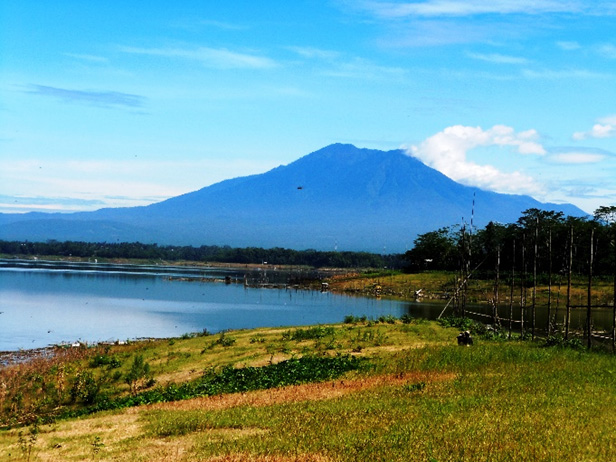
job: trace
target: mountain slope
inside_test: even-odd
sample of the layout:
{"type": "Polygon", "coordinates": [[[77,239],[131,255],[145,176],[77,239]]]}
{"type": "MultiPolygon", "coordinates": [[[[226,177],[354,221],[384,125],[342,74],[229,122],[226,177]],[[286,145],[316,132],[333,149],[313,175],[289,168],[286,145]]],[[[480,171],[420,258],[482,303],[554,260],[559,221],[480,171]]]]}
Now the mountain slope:
{"type": "Polygon", "coordinates": [[[166,244],[217,245],[330,249],[401,252],[410,247],[417,234],[470,220],[474,199],[475,203],[474,223],[482,227],[491,220],[507,223],[517,220],[524,209],[533,208],[563,211],[567,215],[581,216],[585,213],[572,205],[542,204],[528,196],[503,195],[460,185],[399,150],[386,152],[359,148],[350,145],[334,144],[263,174],[227,180],[199,190],[144,207],[109,209],[65,215],[53,214],[33,214],[0,217],[0,239],[55,239],[125,241],[137,240],[166,244]]]}

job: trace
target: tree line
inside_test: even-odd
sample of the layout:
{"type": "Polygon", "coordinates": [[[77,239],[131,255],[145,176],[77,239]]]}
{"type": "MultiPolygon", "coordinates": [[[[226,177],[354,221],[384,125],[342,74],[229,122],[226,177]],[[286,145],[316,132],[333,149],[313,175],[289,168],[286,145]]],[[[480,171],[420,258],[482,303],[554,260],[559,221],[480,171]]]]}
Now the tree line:
{"type": "Polygon", "coordinates": [[[0,241],[0,254],[29,256],[52,255],[64,257],[153,260],[218,262],[242,264],[261,264],[265,262],[280,265],[350,268],[388,268],[403,269],[410,272],[429,270],[457,271],[464,263],[474,268],[478,277],[491,279],[498,265],[516,270],[519,274],[528,273],[531,264],[539,279],[552,272],[563,274],[568,271],[570,261],[572,273],[586,274],[589,268],[591,243],[593,248],[592,260],[593,274],[598,277],[613,275],[616,262],[616,206],[598,208],[593,217],[571,217],[559,212],[527,209],[515,223],[505,224],[490,222],[484,229],[474,229],[467,225],[453,225],[419,235],[414,241],[414,247],[404,254],[376,254],[367,252],[300,250],[255,247],[235,248],[228,246],[174,246],[132,242],[115,243],[50,240],[46,242],[12,241],[0,241]]]}
{"type": "Polygon", "coordinates": [[[564,274],[570,270],[576,274],[587,274],[591,259],[594,276],[612,276],[616,259],[616,206],[598,208],[592,217],[578,217],[564,216],[563,212],[545,211],[534,208],[526,210],[515,223],[505,224],[490,222],[484,229],[473,229],[466,224],[442,228],[419,235],[414,242],[414,247],[404,255],[410,271],[441,270],[457,271],[465,260],[483,279],[492,277],[500,260],[500,268],[513,268],[520,274],[533,270],[541,279],[551,272],[564,274]]]}
{"type": "Polygon", "coordinates": [[[372,268],[395,267],[400,268],[403,263],[401,255],[382,255],[365,252],[301,250],[278,248],[267,249],[254,247],[242,248],[234,248],[227,246],[163,246],[138,242],[128,243],[98,243],[75,241],[51,241],[42,242],[0,241],[0,254],[19,256],[49,256],[72,257],[95,259],[133,259],[175,262],[180,261],[213,262],[244,264],[261,264],[265,262],[276,265],[308,266],[318,268],[328,267],[343,268],[372,268]]]}
{"type": "Polygon", "coordinates": [[[488,300],[492,308],[492,322],[500,326],[502,317],[499,311],[501,298],[508,298],[507,320],[511,337],[512,322],[519,323],[522,336],[529,325],[531,337],[535,338],[538,286],[545,284],[547,288],[547,334],[561,336],[569,342],[571,310],[575,308],[586,308],[584,331],[587,347],[591,348],[593,338],[611,339],[612,349],[616,352],[616,206],[598,208],[592,217],[566,217],[559,212],[530,209],[524,211],[516,223],[505,225],[491,222],[483,229],[475,230],[467,226],[444,228],[417,236],[414,248],[405,255],[411,268],[416,270],[435,269],[458,271],[454,293],[454,312],[464,317],[466,313],[466,290],[470,279],[494,279],[494,289],[488,300]],[[553,285],[556,279],[566,283],[566,312],[563,325],[559,325],[553,306],[553,285]],[[612,307],[612,332],[594,332],[592,309],[612,307]],[[612,299],[598,305],[593,296],[593,277],[614,282],[612,299]],[[572,298],[572,279],[574,275],[579,279],[587,275],[585,303],[576,305],[572,298]],[[514,291],[519,288],[520,319],[513,320],[514,291]],[[508,287],[508,294],[503,297],[499,291],[508,287]]]}

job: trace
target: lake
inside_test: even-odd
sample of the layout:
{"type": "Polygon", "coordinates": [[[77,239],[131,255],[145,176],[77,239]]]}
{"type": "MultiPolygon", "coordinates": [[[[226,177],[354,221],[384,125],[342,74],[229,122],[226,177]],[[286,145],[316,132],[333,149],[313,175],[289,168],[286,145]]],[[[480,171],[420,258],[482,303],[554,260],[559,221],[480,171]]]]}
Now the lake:
{"type": "Polygon", "coordinates": [[[90,343],[154,337],[159,338],[180,336],[185,333],[208,331],[214,333],[224,330],[260,327],[295,326],[341,322],[346,315],[367,316],[375,319],[382,315],[401,316],[410,311],[409,303],[346,296],[325,292],[291,289],[278,289],[246,287],[243,281],[278,283],[298,275],[280,271],[255,271],[232,269],[169,267],[35,262],[3,260],[0,265],[0,351],[38,348],[63,342],[81,341],[90,343]],[[221,282],[227,276],[232,283],[221,282]]]}
{"type": "MultiPolygon", "coordinates": [[[[131,339],[177,337],[187,333],[207,331],[213,334],[224,330],[262,327],[301,326],[342,322],[347,315],[366,316],[370,319],[391,315],[397,317],[408,314],[415,318],[436,319],[446,303],[405,302],[371,298],[345,296],[331,293],[290,288],[277,289],[248,286],[258,284],[284,284],[315,274],[302,271],[276,271],[269,267],[255,269],[120,265],[85,263],[33,261],[0,259],[0,351],[40,348],[54,344],[77,341],[92,343],[131,339]]],[[[598,330],[611,328],[612,309],[593,310],[593,325],[598,330]]],[[[584,309],[572,310],[571,329],[584,327],[586,313],[584,309]]],[[[537,308],[537,331],[539,335],[546,323],[545,309],[537,308]]],[[[477,312],[490,313],[488,305],[476,305],[468,308],[477,312]]],[[[520,308],[515,303],[513,319],[520,319],[520,308]]],[[[564,309],[561,303],[559,310],[559,323],[563,323],[564,309]]],[[[501,304],[500,315],[506,317],[509,308],[501,304]]],[[[528,311],[526,329],[530,329],[528,311]]],[[[485,317],[478,320],[489,322],[485,317]]]]}

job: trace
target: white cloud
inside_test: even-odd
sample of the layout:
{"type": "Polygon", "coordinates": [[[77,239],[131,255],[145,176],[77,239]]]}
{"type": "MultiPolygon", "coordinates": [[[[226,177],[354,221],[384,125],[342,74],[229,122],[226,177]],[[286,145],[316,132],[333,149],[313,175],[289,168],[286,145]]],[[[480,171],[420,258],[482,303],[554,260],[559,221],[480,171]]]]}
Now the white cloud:
{"type": "Polygon", "coordinates": [[[95,63],[107,63],[108,59],[104,57],[93,55],[88,54],[68,53],[64,53],[64,55],[72,58],[84,61],[95,63]]]}
{"type": "Polygon", "coordinates": [[[529,62],[527,58],[504,55],[495,53],[489,54],[469,53],[469,57],[479,60],[499,64],[526,64],[529,62]]]}
{"type": "Polygon", "coordinates": [[[605,45],[601,45],[598,49],[599,53],[605,57],[611,59],[616,59],[616,46],[612,44],[603,44],[605,45]]]}
{"type": "Polygon", "coordinates": [[[571,152],[555,154],[551,158],[554,162],[566,164],[582,164],[597,163],[605,159],[605,155],[596,153],[578,152],[573,151],[571,152]]]}
{"type": "Polygon", "coordinates": [[[207,159],[191,161],[156,159],[149,160],[137,157],[127,160],[57,160],[17,159],[4,162],[0,175],[0,211],[20,208],[27,209],[24,205],[26,198],[52,198],[46,203],[39,202],[35,208],[61,211],[92,210],[104,207],[119,207],[145,205],[199,189],[225,179],[248,175],[268,170],[277,166],[273,163],[249,159],[207,159]],[[2,201],[3,196],[12,196],[16,201],[2,201]]]}
{"type": "Polygon", "coordinates": [[[577,50],[581,48],[581,46],[578,42],[574,41],[559,41],[555,44],[561,49],[567,51],[572,51],[577,50]]]}
{"type": "Polygon", "coordinates": [[[589,138],[609,138],[616,137],[616,115],[600,118],[594,126],[588,131],[584,132],[577,132],[573,134],[573,139],[578,140],[583,140],[589,138]]]}
{"type": "Polygon", "coordinates": [[[146,99],[144,96],[113,91],[85,90],[68,89],[41,85],[31,85],[27,87],[27,92],[30,94],[51,97],[64,101],[109,108],[139,108],[145,105],[146,99]]]}
{"type": "Polygon", "coordinates": [[[522,76],[529,79],[547,79],[551,80],[574,79],[607,79],[613,77],[609,74],[591,71],[583,69],[574,69],[552,70],[548,69],[540,70],[534,70],[526,69],[522,71],[522,76]]]}
{"type": "Polygon", "coordinates": [[[567,1],[553,0],[478,0],[474,1],[460,0],[429,0],[425,1],[396,3],[392,2],[366,1],[360,3],[361,8],[370,12],[377,16],[385,18],[428,17],[457,16],[466,16],[484,14],[533,14],[556,13],[591,13],[597,10],[596,6],[592,7],[580,1],[572,0],[567,1]]]}
{"type": "Polygon", "coordinates": [[[448,128],[428,138],[417,146],[413,146],[407,151],[410,155],[420,160],[427,165],[434,168],[454,180],[464,184],[490,190],[508,193],[536,194],[541,192],[542,188],[534,179],[522,173],[516,171],[511,173],[503,172],[490,165],[481,165],[471,162],[467,158],[467,152],[477,147],[494,146],[507,146],[515,148],[522,155],[544,155],[546,152],[542,145],[535,141],[539,137],[535,129],[516,133],[512,127],[498,125],[484,131],[481,127],[473,127],[457,125],[448,128]]]}
{"type": "Polygon", "coordinates": [[[350,78],[372,80],[380,80],[394,78],[400,78],[408,74],[408,70],[398,67],[382,66],[375,64],[368,60],[360,58],[355,59],[333,65],[331,69],[325,70],[321,74],[327,76],[341,78],[350,78]]]}
{"type": "Polygon", "coordinates": [[[125,53],[154,56],[160,56],[175,59],[183,59],[195,61],[212,68],[225,69],[239,69],[243,68],[254,69],[267,69],[277,67],[277,63],[270,58],[252,53],[245,53],[232,51],[225,48],[219,48],[201,47],[189,49],[187,48],[150,48],[120,47],[120,51],[125,53]]]}
{"type": "Polygon", "coordinates": [[[330,60],[338,58],[341,54],[340,52],[332,50],[321,49],[312,47],[304,47],[290,46],[292,47],[287,47],[287,49],[305,58],[314,59],[319,59],[330,60]]]}

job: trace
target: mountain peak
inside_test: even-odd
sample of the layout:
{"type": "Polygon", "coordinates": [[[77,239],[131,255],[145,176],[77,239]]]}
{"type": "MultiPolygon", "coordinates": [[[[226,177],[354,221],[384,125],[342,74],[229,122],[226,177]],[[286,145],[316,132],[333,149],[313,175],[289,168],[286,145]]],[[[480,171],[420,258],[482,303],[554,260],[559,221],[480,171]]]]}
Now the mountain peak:
{"type": "Polygon", "coordinates": [[[137,241],[179,245],[228,245],[236,247],[284,247],[298,249],[349,250],[396,253],[408,249],[418,234],[459,223],[462,217],[469,217],[475,201],[475,225],[482,227],[490,221],[515,222],[524,210],[531,208],[555,210],[578,216],[586,215],[580,210],[570,205],[559,206],[542,204],[530,197],[499,194],[461,185],[399,150],[383,151],[356,147],[350,144],[337,143],[322,148],[295,161],[262,174],[232,179],[146,207],[102,210],[95,212],[65,215],[52,221],[45,217],[17,219],[13,216],[0,230],[0,239],[35,240],[137,241]]]}

